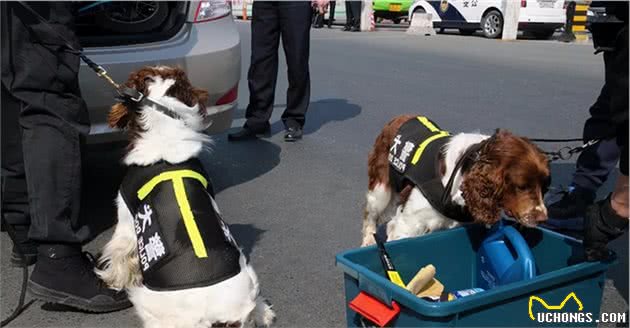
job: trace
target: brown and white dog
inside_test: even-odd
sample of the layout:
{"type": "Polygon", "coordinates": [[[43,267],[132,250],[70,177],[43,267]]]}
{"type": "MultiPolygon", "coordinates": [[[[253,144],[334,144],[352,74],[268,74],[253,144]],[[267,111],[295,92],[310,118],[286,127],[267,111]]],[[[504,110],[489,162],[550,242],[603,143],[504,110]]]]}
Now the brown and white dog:
{"type": "MultiPolygon", "coordinates": [[[[504,130],[499,130],[492,136],[475,133],[462,133],[451,136],[441,149],[435,162],[439,166],[435,169],[442,186],[446,186],[458,161],[472,147],[476,147],[476,156],[464,169],[456,170],[449,196],[453,205],[469,215],[474,223],[493,224],[499,220],[502,210],[509,216],[526,226],[533,226],[547,219],[547,210],[543,202],[543,196],[550,181],[550,172],[547,158],[537,147],[525,138],[516,136],[504,130]]],[[[392,240],[423,235],[438,230],[453,228],[461,223],[444,215],[435,208],[416,185],[408,181],[401,186],[396,187],[391,177],[390,151],[401,127],[408,121],[416,119],[417,115],[404,115],[393,118],[384,128],[377,138],[368,160],[369,189],[366,196],[362,233],[362,246],[374,244],[373,235],[379,225],[387,222],[387,239],[392,240]]]]}
{"type": "MultiPolygon", "coordinates": [[[[126,290],[145,327],[201,327],[228,326],[232,327],[269,326],[275,317],[274,311],[259,294],[259,283],[254,269],[234,242],[231,266],[238,273],[213,284],[204,284],[198,287],[172,290],[151,289],[146,286],[141,266],[147,261],[145,255],[140,264],[138,236],[139,231],[137,210],[129,207],[121,185],[116,201],[118,217],[118,222],[111,240],[106,245],[100,258],[97,273],[112,289],[126,290]]],[[[130,141],[123,163],[131,169],[142,170],[160,165],[178,165],[195,159],[203,153],[212,140],[202,132],[210,125],[206,113],[207,92],[192,86],[182,69],[160,66],[143,68],[131,74],[125,85],[140,91],[155,103],[120,103],[113,106],[109,114],[109,126],[128,130],[130,141]],[[173,117],[160,110],[155,104],[168,108],[173,117]]],[[[211,203],[215,212],[219,212],[212,196],[203,189],[198,204],[211,203]]],[[[220,225],[219,240],[224,244],[233,240],[226,226],[220,225]]],[[[188,225],[184,229],[181,217],[173,215],[170,219],[175,220],[177,229],[186,232],[188,225]]],[[[178,251],[191,249],[190,242],[174,244],[178,251]]],[[[186,275],[191,268],[182,267],[179,275],[186,275]]],[[[145,210],[144,216],[149,215],[149,225],[155,225],[155,218],[151,224],[149,211],[145,210]]],[[[178,190],[173,181],[173,187],[166,186],[163,190],[178,190]]],[[[219,262],[203,262],[212,267],[219,262]]],[[[162,200],[154,209],[169,202],[162,200]]],[[[200,227],[209,223],[197,222],[200,227]]],[[[146,229],[143,222],[142,233],[146,229]]]]}

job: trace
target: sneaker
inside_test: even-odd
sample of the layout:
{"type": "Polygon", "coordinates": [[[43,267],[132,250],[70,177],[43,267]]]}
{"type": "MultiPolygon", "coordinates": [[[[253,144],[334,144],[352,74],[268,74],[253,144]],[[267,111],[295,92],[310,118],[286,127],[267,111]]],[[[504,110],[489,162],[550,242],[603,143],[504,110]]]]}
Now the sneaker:
{"type": "Polygon", "coordinates": [[[574,218],[583,217],[586,211],[587,207],[593,203],[595,198],[595,194],[593,191],[576,186],[571,186],[568,191],[562,191],[563,195],[560,200],[547,206],[549,219],[558,219],[560,220],[574,218]]]}
{"type": "Polygon", "coordinates": [[[88,312],[101,313],[117,311],[132,306],[125,292],[118,292],[106,287],[104,283],[98,278],[94,272],[95,263],[90,253],[82,253],[80,246],[47,244],[38,246],[38,261],[29,279],[29,292],[36,298],[43,301],[67,306],[88,312]]]}
{"type": "Polygon", "coordinates": [[[587,209],[584,219],[584,238],[583,242],[585,254],[587,261],[595,261],[606,260],[609,256],[609,252],[606,245],[611,241],[621,236],[628,227],[628,218],[622,217],[615,213],[610,204],[610,196],[594,204],[587,209]]]}

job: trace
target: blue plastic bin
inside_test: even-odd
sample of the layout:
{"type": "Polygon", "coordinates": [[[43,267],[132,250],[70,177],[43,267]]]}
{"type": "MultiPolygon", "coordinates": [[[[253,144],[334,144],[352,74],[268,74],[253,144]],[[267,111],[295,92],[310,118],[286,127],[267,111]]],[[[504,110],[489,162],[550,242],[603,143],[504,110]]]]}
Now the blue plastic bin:
{"type": "MultiPolygon", "coordinates": [[[[486,291],[449,302],[434,303],[420,299],[406,290],[390,282],[386,278],[375,246],[346,251],[336,255],[336,265],[344,271],[346,318],[348,327],[361,327],[365,322],[362,316],[350,309],[347,305],[362,291],[390,306],[394,300],[402,310],[387,326],[394,327],[431,327],[444,326],[448,327],[531,326],[597,326],[605,276],[608,266],[615,262],[615,256],[612,252],[610,259],[604,262],[584,262],[582,258],[583,251],[581,241],[541,228],[519,230],[531,248],[536,264],[536,275],[534,279],[506,284],[486,291]],[[579,320],[580,315],[585,322],[551,323],[542,323],[531,319],[529,308],[530,296],[535,296],[545,301],[550,306],[560,305],[571,293],[575,294],[584,307],[581,311],[572,297],[562,309],[548,309],[538,301],[532,301],[532,313],[537,320],[539,313],[575,313],[573,320],[579,320]],[[592,322],[588,322],[586,313],[590,313],[592,322]]],[[[479,247],[487,231],[484,227],[477,224],[434,233],[419,237],[386,243],[386,248],[403,280],[407,284],[420,268],[432,263],[436,268],[436,276],[444,285],[447,291],[460,290],[478,286],[476,251],[479,247]]]]}

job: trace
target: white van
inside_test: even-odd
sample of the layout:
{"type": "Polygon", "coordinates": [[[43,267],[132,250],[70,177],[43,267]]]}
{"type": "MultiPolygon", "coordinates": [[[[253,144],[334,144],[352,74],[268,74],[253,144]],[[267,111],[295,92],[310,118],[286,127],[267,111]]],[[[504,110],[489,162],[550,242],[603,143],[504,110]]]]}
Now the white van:
{"type": "MultiPolygon", "coordinates": [[[[414,13],[432,13],[434,27],[442,29],[447,28],[457,28],[463,34],[469,35],[480,29],[487,38],[497,38],[501,35],[503,28],[503,14],[506,1],[519,1],[519,0],[442,0],[434,1],[416,0],[409,9],[410,22],[414,13]]],[[[564,0],[520,0],[520,4],[519,30],[531,33],[536,37],[546,39],[551,37],[556,29],[564,25],[565,17],[564,0]]]]}

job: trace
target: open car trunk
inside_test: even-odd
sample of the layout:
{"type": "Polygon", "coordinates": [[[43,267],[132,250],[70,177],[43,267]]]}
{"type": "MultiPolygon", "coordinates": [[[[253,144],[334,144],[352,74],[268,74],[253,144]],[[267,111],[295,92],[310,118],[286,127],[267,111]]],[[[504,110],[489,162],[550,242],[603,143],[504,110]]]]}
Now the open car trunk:
{"type": "Polygon", "coordinates": [[[76,23],[81,45],[85,47],[99,47],[128,45],[155,42],[169,39],[181,30],[186,21],[187,10],[190,5],[188,1],[102,1],[80,2],[76,3],[78,15],[76,23]]]}

